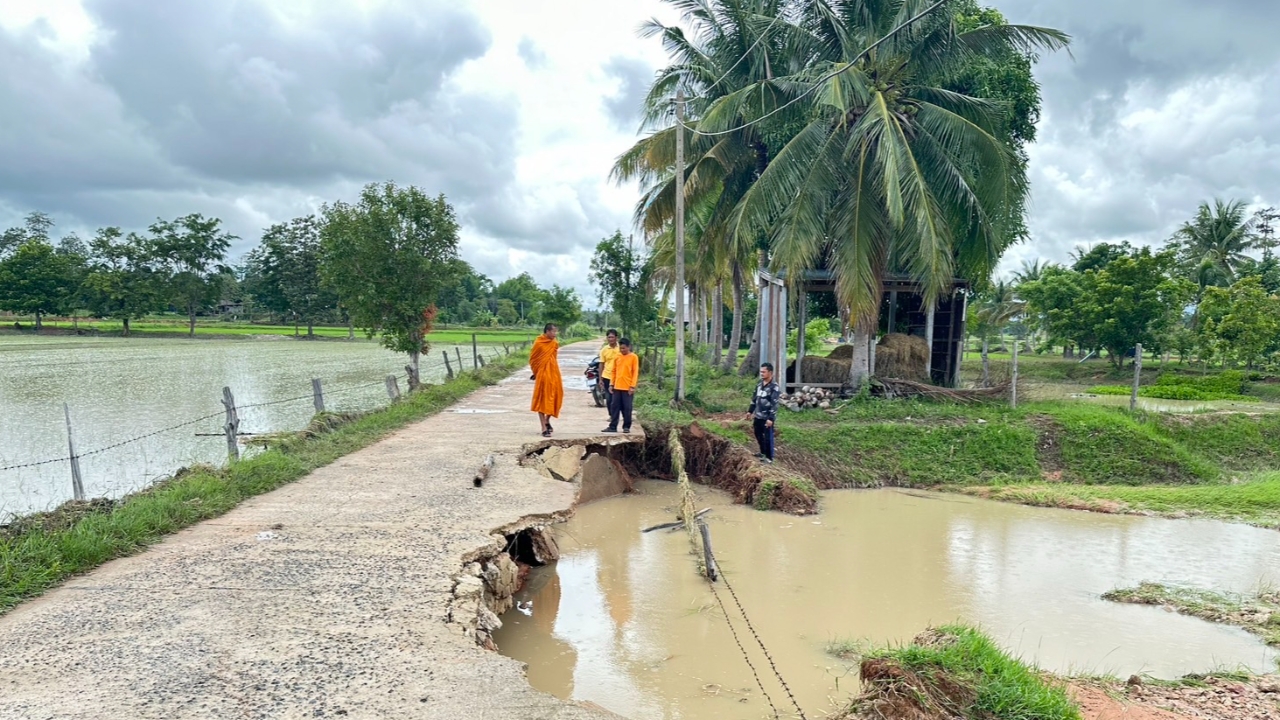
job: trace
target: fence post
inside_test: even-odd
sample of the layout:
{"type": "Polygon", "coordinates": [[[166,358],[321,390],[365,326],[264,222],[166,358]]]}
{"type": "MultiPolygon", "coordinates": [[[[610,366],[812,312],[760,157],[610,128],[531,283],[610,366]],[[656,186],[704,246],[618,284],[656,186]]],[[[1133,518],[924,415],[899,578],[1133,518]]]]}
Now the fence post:
{"type": "Polygon", "coordinates": [[[504,352],[505,356],[510,354],[510,349],[506,343],[503,343],[504,352]]]}
{"type": "Polygon", "coordinates": [[[1015,336],[1013,344],[1012,363],[1011,407],[1016,409],[1018,400],[1017,396],[1018,374],[1019,339],[1015,336]]]}
{"type": "Polygon", "coordinates": [[[70,465],[72,478],[73,499],[77,501],[83,501],[85,497],[79,461],[79,457],[76,451],[73,437],[68,405],[64,402],[64,413],[66,421],[70,465]]]}
{"type": "Polygon", "coordinates": [[[399,399],[401,395],[397,379],[395,375],[388,375],[385,382],[387,391],[390,399],[393,400],[399,399]]]}
{"type": "Polygon", "coordinates": [[[458,366],[458,372],[460,375],[463,371],[463,363],[460,352],[460,348],[457,346],[455,346],[455,352],[457,360],[458,366]]]}
{"type": "Polygon", "coordinates": [[[447,375],[447,379],[452,380],[454,377],[454,373],[447,350],[442,351],[446,367],[447,375]]]}
{"type": "Polygon", "coordinates": [[[237,439],[239,421],[232,390],[224,385],[223,392],[223,402],[226,413],[226,422],[224,429],[228,446],[229,461],[236,461],[240,458],[237,439]]]}
{"type": "Polygon", "coordinates": [[[1134,365],[1135,370],[1130,402],[1130,412],[1136,412],[1139,393],[1139,387],[1141,378],[1142,360],[1142,355],[1143,351],[1141,343],[1137,343],[1135,347],[1134,365]]]}
{"type": "Polygon", "coordinates": [[[477,355],[478,367],[482,369],[485,367],[485,361],[483,355],[477,355]]]}
{"type": "Polygon", "coordinates": [[[704,563],[706,571],[706,575],[712,582],[716,581],[718,574],[714,557],[712,552],[709,528],[705,522],[699,521],[698,524],[701,535],[704,554],[704,563]]]}
{"type": "Polygon", "coordinates": [[[317,414],[325,412],[325,406],[322,387],[321,380],[314,377],[311,381],[313,392],[313,402],[315,410],[317,414]]]}
{"type": "Polygon", "coordinates": [[[477,340],[477,335],[473,333],[472,336],[473,362],[473,369],[477,369],[481,366],[480,364],[477,340]]]}

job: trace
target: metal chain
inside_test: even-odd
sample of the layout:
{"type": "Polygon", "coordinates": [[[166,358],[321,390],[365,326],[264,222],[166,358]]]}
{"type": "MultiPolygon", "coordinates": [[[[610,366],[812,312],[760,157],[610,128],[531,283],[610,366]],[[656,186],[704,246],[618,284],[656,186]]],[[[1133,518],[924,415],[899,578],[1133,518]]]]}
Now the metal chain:
{"type": "Polygon", "coordinates": [[[775,662],[748,616],[728,579],[723,566],[717,558],[708,550],[713,560],[720,569],[719,578],[724,581],[725,585],[738,608],[747,626],[767,660],[773,672],[794,706],[801,720],[808,720],[790,688],[779,671],[775,662]]]}
{"type": "Polygon", "coordinates": [[[709,583],[714,597],[725,616],[726,622],[731,634],[752,674],[756,683],[773,712],[773,717],[776,719],[780,717],[779,711],[766,690],[756,669],[747,652],[742,644],[731,620],[727,609],[717,591],[714,583],[709,583]]]}

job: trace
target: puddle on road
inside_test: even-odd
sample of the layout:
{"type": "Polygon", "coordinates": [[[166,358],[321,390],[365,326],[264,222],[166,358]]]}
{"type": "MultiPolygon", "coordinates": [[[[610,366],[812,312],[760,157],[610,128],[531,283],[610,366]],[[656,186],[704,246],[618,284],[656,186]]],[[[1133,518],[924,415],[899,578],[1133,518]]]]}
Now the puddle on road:
{"type": "MultiPolygon", "coordinates": [[[[1103,602],[1100,593],[1146,580],[1233,591],[1280,583],[1280,533],[1218,522],[1112,516],[1033,508],[958,497],[891,490],[826,492],[819,517],[798,518],[731,505],[724,495],[703,488],[699,507],[715,506],[708,518],[716,554],[747,611],[810,718],[856,692],[856,669],[824,652],[835,638],[904,643],[928,626],[960,620],[980,625],[1006,648],[1053,671],[1173,676],[1219,668],[1274,670],[1277,653],[1246,633],[1153,608],[1103,602]]],[[[685,534],[660,531],[641,535],[640,528],[671,520],[678,500],[672,483],[644,482],[636,495],[605,500],[580,508],[573,520],[554,529],[564,556],[556,565],[537,569],[495,638],[502,652],[528,664],[531,684],[558,697],[590,701],[632,719],[761,718],[769,713],[704,581],[696,577],[685,534]]],[[[766,689],[785,712],[786,694],[766,677],[766,689]]],[[[751,658],[763,675],[770,671],[757,649],[751,658]]],[[[744,644],[753,642],[734,614],[744,644]]]]}

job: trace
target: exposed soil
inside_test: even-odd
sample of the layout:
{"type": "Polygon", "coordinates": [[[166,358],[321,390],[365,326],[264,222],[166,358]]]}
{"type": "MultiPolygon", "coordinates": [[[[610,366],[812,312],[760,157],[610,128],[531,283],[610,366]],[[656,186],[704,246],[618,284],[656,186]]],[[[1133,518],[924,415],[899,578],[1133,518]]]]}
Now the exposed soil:
{"type": "Polygon", "coordinates": [[[1042,470],[1042,477],[1048,481],[1056,482],[1061,480],[1066,466],[1062,457],[1061,438],[1062,428],[1055,419],[1046,415],[1033,415],[1028,417],[1028,421],[1037,431],[1036,453],[1038,462],[1042,470]]]}
{"type": "MultiPolygon", "coordinates": [[[[756,460],[748,449],[707,431],[696,422],[678,430],[686,459],[686,472],[695,482],[723,490],[730,494],[736,503],[760,505],[762,496],[770,509],[801,515],[814,513],[817,507],[817,496],[808,489],[839,487],[838,471],[817,460],[795,452],[780,451],[778,465],[765,465],[756,460]],[[761,495],[762,488],[768,489],[767,497],[761,495]]],[[[614,456],[631,476],[675,480],[668,443],[669,428],[646,428],[644,444],[627,445],[618,449],[614,456]]]]}
{"type": "Polygon", "coordinates": [[[1247,680],[1211,677],[1182,684],[1147,684],[1134,677],[1128,683],[1106,680],[1074,680],[1070,685],[1071,694],[1081,706],[1083,720],[1280,720],[1280,677],[1264,676],[1247,680]]]}

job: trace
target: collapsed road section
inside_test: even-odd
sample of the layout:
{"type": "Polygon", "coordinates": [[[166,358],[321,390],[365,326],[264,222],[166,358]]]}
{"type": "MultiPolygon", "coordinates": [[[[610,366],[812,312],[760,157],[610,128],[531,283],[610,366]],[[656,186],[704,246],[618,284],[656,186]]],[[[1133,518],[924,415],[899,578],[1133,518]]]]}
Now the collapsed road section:
{"type": "MultiPolygon", "coordinates": [[[[406,428],[274,492],[247,501],[227,514],[177,533],[144,553],[109,563],[0,617],[0,718],[125,718],[464,717],[584,720],[613,717],[607,713],[554,698],[530,688],[520,663],[485,649],[486,632],[519,580],[520,561],[547,561],[556,551],[539,529],[566,516],[581,497],[625,485],[625,477],[609,478],[608,443],[639,442],[642,435],[596,437],[603,418],[585,393],[571,387],[552,443],[542,441],[528,409],[530,386],[527,370],[463,400],[458,406],[406,428]],[[493,460],[480,488],[472,480],[491,455],[493,460]]],[[[593,349],[569,347],[560,353],[566,379],[577,377],[593,349]]]]}

